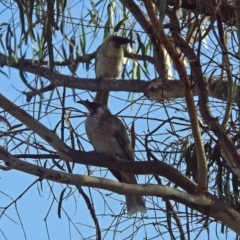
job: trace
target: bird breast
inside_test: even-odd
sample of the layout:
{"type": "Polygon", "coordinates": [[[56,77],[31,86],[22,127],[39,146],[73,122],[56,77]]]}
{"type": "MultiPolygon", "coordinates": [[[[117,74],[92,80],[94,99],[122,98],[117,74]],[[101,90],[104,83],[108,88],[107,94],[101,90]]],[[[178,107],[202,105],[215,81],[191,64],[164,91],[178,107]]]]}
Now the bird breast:
{"type": "Polygon", "coordinates": [[[96,56],[96,69],[95,67],[96,73],[96,77],[99,78],[115,78],[115,79],[119,78],[120,74],[122,70],[124,56],[123,49],[122,47],[113,42],[106,42],[105,44],[98,49],[96,56]]]}
{"type": "Polygon", "coordinates": [[[89,139],[92,144],[97,152],[112,156],[118,156],[123,158],[124,156],[118,142],[117,141],[115,137],[115,133],[117,127],[114,122],[107,120],[109,121],[103,121],[105,120],[100,117],[95,116],[97,115],[91,115],[87,118],[86,123],[86,132],[89,139]]]}

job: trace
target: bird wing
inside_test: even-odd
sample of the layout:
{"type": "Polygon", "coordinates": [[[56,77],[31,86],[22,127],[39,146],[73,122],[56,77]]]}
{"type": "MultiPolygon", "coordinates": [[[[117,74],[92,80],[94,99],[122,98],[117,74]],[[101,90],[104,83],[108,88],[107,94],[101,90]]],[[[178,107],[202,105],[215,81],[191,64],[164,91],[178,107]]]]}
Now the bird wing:
{"type": "Polygon", "coordinates": [[[134,161],[134,157],[132,148],[127,132],[125,127],[123,123],[115,116],[116,126],[115,137],[119,145],[122,150],[123,156],[126,160],[134,161]]]}
{"type": "MultiPolygon", "coordinates": [[[[122,121],[115,116],[111,114],[108,114],[108,126],[112,126],[112,131],[113,129],[112,135],[115,139],[115,149],[119,149],[117,152],[119,153],[120,157],[130,161],[134,161],[133,149],[128,136],[127,131],[122,121]]],[[[115,177],[121,182],[133,184],[137,184],[136,177],[132,174],[126,173],[117,171],[117,170],[110,169],[110,170],[115,177]]]]}
{"type": "MultiPolygon", "coordinates": [[[[122,151],[123,158],[130,161],[134,161],[134,156],[132,146],[128,136],[127,131],[123,123],[115,116],[113,116],[117,119],[116,122],[117,129],[115,133],[115,137],[122,151]]],[[[120,181],[125,183],[136,184],[137,184],[137,182],[135,176],[136,175],[121,172],[117,173],[115,172],[117,171],[112,171],[115,177],[117,174],[121,179],[120,181]]]]}

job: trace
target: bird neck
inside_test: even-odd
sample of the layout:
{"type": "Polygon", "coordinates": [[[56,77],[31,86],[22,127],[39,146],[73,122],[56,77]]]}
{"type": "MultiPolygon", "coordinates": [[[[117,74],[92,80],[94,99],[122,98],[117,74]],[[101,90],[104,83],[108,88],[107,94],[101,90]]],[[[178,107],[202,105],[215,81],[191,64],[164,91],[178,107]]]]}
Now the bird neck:
{"type": "Polygon", "coordinates": [[[104,45],[102,49],[103,50],[103,54],[107,57],[110,58],[123,57],[123,50],[122,46],[119,45],[112,41],[107,41],[104,45]]]}

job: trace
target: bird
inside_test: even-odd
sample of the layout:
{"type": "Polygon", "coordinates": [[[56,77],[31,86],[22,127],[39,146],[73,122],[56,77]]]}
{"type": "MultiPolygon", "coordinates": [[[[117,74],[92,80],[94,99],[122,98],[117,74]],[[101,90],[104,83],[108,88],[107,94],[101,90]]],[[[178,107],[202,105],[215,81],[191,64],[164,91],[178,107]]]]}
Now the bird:
{"type": "MultiPolygon", "coordinates": [[[[118,36],[114,35],[110,35],[98,48],[96,52],[95,61],[95,70],[96,78],[97,80],[106,79],[111,79],[115,80],[118,79],[122,70],[124,58],[124,50],[122,46],[123,45],[130,43],[134,43],[134,41],[128,38],[118,36]]],[[[108,103],[109,91],[106,91],[98,90],[95,97],[93,102],[98,102],[103,104],[103,105],[107,106],[108,103]]]]}
{"type": "MultiPolygon", "coordinates": [[[[102,104],[97,102],[83,101],[77,101],[86,107],[91,114],[86,118],[85,125],[86,133],[91,143],[94,147],[97,152],[105,154],[111,156],[116,156],[130,161],[134,161],[134,156],[132,147],[125,127],[121,120],[114,116],[106,106],[102,104]]],[[[145,203],[142,196],[137,196],[125,195],[128,214],[130,216],[138,212],[146,213],[146,208],[145,203]]],[[[135,175],[118,171],[116,170],[109,169],[114,176],[121,182],[131,184],[137,184],[135,175]]]]}

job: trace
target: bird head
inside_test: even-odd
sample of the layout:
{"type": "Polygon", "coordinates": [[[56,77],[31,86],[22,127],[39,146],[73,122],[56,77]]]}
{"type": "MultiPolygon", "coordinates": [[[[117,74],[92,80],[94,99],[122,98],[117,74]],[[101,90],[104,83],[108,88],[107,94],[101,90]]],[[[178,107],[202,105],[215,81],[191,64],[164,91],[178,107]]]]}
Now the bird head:
{"type": "MultiPolygon", "coordinates": [[[[109,58],[114,58],[115,61],[119,59],[118,64],[122,65],[122,63],[124,55],[123,47],[122,46],[129,43],[131,43],[135,42],[130,39],[123,37],[112,35],[110,35],[110,36],[106,38],[104,42],[98,47],[97,52],[97,58],[98,60],[101,59],[101,56],[109,58]]],[[[120,72],[115,75],[117,75],[116,79],[120,73],[120,72]]],[[[106,68],[107,68],[107,66],[103,67],[106,68]]],[[[97,73],[98,77],[100,76],[97,73]]]]}
{"type": "Polygon", "coordinates": [[[118,36],[112,35],[110,36],[109,36],[107,40],[115,43],[115,44],[120,46],[123,45],[130,43],[134,43],[134,41],[128,38],[118,36]]]}
{"type": "Polygon", "coordinates": [[[108,112],[108,108],[100,103],[96,102],[91,102],[87,100],[85,101],[81,100],[76,102],[79,103],[83,105],[87,108],[91,115],[98,113],[103,112],[107,110],[108,112]]]}

